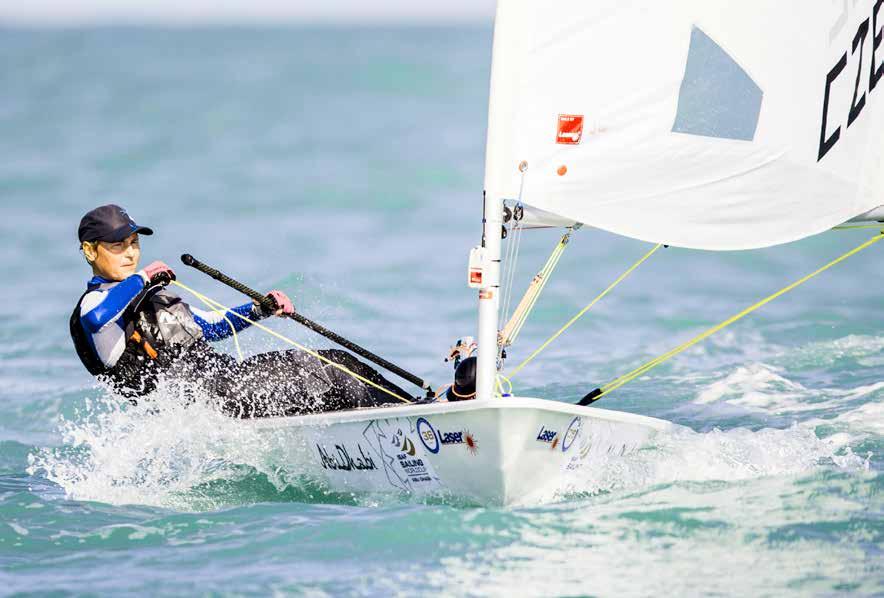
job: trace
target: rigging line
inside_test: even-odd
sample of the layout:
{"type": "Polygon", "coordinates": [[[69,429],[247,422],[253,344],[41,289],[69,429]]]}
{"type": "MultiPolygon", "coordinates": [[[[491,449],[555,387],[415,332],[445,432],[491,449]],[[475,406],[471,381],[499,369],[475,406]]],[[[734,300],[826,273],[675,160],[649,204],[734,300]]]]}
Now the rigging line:
{"type": "Polygon", "coordinates": [[[230,327],[234,340],[234,342],[238,357],[238,361],[241,362],[244,360],[238,337],[238,334],[232,322],[226,314],[226,311],[216,308],[211,303],[201,298],[200,299],[206,306],[210,310],[221,315],[230,327]]]}
{"type": "Polygon", "coordinates": [[[548,266],[542,273],[542,279],[537,290],[513,332],[511,340],[514,341],[521,330],[543,291],[548,283],[562,256],[570,238],[570,232],[564,235],[560,241],[553,259],[549,260],[548,266]]]}
{"type": "Polygon", "coordinates": [[[569,231],[563,235],[551,254],[547,261],[538,273],[532,280],[522,299],[517,306],[511,318],[504,327],[502,333],[503,346],[511,345],[516,339],[532,311],[562,256],[569,241],[571,232],[569,231]]]}
{"type": "Polygon", "coordinates": [[[717,325],[707,330],[686,342],[628,373],[614,380],[601,388],[601,393],[593,397],[593,402],[640,376],[674,356],[693,346],[717,332],[741,319],[779,297],[787,293],[852,256],[864,250],[878,242],[884,240],[884,228],[880,234],[875,236],[820,268],[767,297],[759,301],[717,325]]]}
{"type": "Polygon", "coordinates": [[[570,233],[566,233],[555,247],[547,261],[538,273],[534,277],[510,320],[504,327],[503,339],[506,345],[512,344],[537,301],[551,274],[561,257],[570,233]]]}
{"type": "Polygon", "coordinates": [[[503,271],[501,277],[501,301],[499,307],[499,317],[506,317],[506,312],[509,299],[510,285],[507,284],[510,279],[510,273],[512,269],[512,253],[514,245],[514,240],[512,237],[515,233],[515,227],[517,223],[514,219],[509,227],[510,235],[510,240],[507,244],[505,253],[503,257],[502,265],[503,271]]]}
{"type": "Polygon", "coordinates": [[[508,317],[512,285],[514,278],[515,267],[513,260],[518,224],[518,222],[514,220],[510,228],[511,233],[510,240],[507,244],[506,253],[504,257],[505,271],[503,276],[502,285],[503,293],[500,307],[501,311],[501,315],[504,319],[508,317]]]}
{"type": "Polygon", "coordinates": [[[656,245],[624,272],[603,291],[555,333],[516,367],[509,375],[511,379],[551,343],[563,333],[581,317],[632,273],[636,269],[664,245],[661,243],[656,245]]]}
{"type": "Polygon", "coordinates": [[[512,384],[509,378],[498,373],[495,379],[497,390],[496,396],[501,398],[505,395],[512,396],[512,384]],[[501,380],[505,381],[507,386],[505,390],[503,383],[501,385],[501,380]]]}
{"type": "MultiPolygon", "coordinates": [[[[507,275],[505,280],[504,297],[505,297],[502,307],[503,311],[502,315],[504,320],[508,318],[512,297],[512,290],[516,273],[521,242],[523,228],[520,221],[514,221],[514,233],[511,245],[513,249],[511,255],[508,259],[508,264],[507,275]]],[[[497,359],[499,363],[502,361],[505,348],[503,343],[498,342],[497,351],[497,359]]]]}
{"type": "Polygon", "coordinates": [[[507,301],[505,314],[505,318],[510,317],[510,309],[512,298],[512,291],[517,271],[518,262],[520,254],[521,244],[523,229],[521,222],[517,222],[515,226],[515,237],[513,240],[513,249],[511,266],[508,271],[509,275],[509,279],[507,285],[507,301]]]}
{"type": "MultiPolygon", "coordinates": [[[[503,300],[499,306],[498,320],[508,320],[510,316],[509,309],[512,296],[512,289],[515,277],[516,265],[521,238],[521,219],[516,218],[517,212],[521,209],[524,216],[522,201],[527,163],[523,161],[519,164],[520,182],[518,196],[512,210],[512,225],[510,229],[514,231],[515,237],[507,246],[506,265],[507,269],[504,276],[503,300]]],[[[505,347],[505,343],[500,342],[500,334],[498,330],[497,362],[499,370],[502,366],[505,347]]]]}
{"type": "Polygon", "coordinates": [[[509,275],[506,311],[506,317],[508,317],[512,299],[512,290],[517,271],[519,256],[520,258],[521,243],[524,230],[521,220],[514,223],[514,230],[515,234],[513,240],[513,249],[511,257],[512,261],[511,266],[508,271],[509,275]]]}
{"type": "Polygon", "coordinates": [[[836,226],[831,230],[846,230],[869,229],[880,229],[882,224],[868,224],[866,225],[842,225],[836,226]]]}
{"type": "Polygon", "coordinates": [[[336,368],[356,379],[385,393],[405,403],[412,403],[413,401],[402,397],[378,384],[350,370],[344,366],[325,357],[318,353],[251,319],[236,312],[230,310],[218,302],[181,283],[174,279],[172,283],[195,296],[208,304],[214,304],[217,308],[226,310],[261,330],[336,368]]]}

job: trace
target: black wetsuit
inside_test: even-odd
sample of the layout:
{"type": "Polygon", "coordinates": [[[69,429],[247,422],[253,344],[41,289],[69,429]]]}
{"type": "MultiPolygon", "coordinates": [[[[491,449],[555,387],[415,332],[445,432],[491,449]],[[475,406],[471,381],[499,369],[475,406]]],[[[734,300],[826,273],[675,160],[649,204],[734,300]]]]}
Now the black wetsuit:
{"type": "MultiPolygon", "coordinates": [[[[184,351],[172,368],[180,379],[194,381],[210,396],[220,398],[223,410],[228,414],[243,418],[293,415],[403,403],[391,395],[366,384],[337,368],[313,356],[299,350],[262,353],[239,362],[227,354],[219,353],[204,343],[184,351]]],[[[343,350],[325,349],[317,353],[405,399],[412,400],[411,395],[386,379],[375,370],[343,350]]]]}
{"type": "MultiPolygon", "coordinates": [[[[89,372],[106,380],[120,393],[132,399],[145,396],[154,390],[161,379],[182,386],[183,395],[194,397],[200,395],[219,402],[225,412],[237,417],[260,417],[301,414],[400,403],[398,399],[361,381],[309,354],[296,350],[259,354],[240,362],[228,355],[214,351],[207,341],[225,338],[248,325],[232,311],[256,320],[268,316],[249,304],[233,309],[224,317],[207,312],[194,313],[189,306],[163,287],[146,285],[137,274],[119,283],[93,278],[71,315],[70,330],[78,354],[89,372]]],[[[410,399],[409,394],[345,351],[330,349],[318,353],[405,399],[410,399]]]]}

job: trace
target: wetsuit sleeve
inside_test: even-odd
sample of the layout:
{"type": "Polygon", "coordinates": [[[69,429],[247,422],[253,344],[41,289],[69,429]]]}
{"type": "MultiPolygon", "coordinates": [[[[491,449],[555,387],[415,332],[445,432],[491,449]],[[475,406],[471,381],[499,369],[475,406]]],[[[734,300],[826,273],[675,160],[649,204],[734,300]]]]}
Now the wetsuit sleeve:
{"type": "Polygon", "coordinates": [[[100,301],[92,307],[84,305],[88,311],[81,313],[81,323],[86,331],[93,334],[98,332],[110,324],[117,321],[123,314],[125,310],[144,288],[145,282],[140,274],[134,274],[106,291],[101,291],[100,301]]]}
{"type": "Polygon", "coordinates": [[[234,312],[253,321],[259,319],[254,312],[252,302],[234,308],[223,314],[219,311],[205,311],[191,306],[194,320],[202,329],[205,340],[212,342],[221,340],[249,327],[252,323],[230,313],[234,312]],[[231,322],[234,328],[231,329],[231,322]]]}

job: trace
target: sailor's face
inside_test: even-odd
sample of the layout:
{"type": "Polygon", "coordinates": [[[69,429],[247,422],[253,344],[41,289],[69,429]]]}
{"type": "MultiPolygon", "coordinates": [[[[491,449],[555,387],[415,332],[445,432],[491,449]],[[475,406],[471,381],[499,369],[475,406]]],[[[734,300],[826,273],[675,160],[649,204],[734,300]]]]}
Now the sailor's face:
{"type": "Polygon", "coordinates": [[[99,242],[96,248],[97,257],[93,263],[94,267],[101,276],[110,280],[121,281],[137,272],[140,255],[139,235],[134,233],[122,241],[118,242],[99,242]]]}

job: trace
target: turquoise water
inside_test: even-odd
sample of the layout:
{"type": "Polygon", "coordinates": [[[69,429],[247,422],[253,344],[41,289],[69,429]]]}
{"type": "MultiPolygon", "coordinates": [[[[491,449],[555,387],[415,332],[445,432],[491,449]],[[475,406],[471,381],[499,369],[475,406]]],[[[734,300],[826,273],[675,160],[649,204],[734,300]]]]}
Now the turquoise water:
{"type": "MultiPolygon", "coordinates": [[[[300,594],[757,595],[872,595],[884,593],[884,311],[880,244],[601,401],[598,406],[666,418],[688,428],[659,438],[653,447],[588,473],[578,491],[555,502],[504,509],[332,494],[263,458],[262,446],[209,409],[184,409],[171,397],[156,397],[163,410],[119,409],[119,400],[94,385],[73,354],[66,320],[89,273],[77,251],[75,230],[81,214],[98,203],[117,202],[158,233],[143,242],[144,259],[176,263],[186,251],[260,288],[282,287],[305,313],[440,385],[451,375],[442,359],[452,340],[475,331],[475,294],[464,286],[467,251],[479,241],[485,122],[491,30],[477,29],[94,29],[63,31],[0,30],[0,249],[5,275],[0,314],[0,575],[4,594],[300,594]]],[[[571,401],[861,243],[872,231],[831,233],[783,247],[728,255],[669,249],[658,254],[514,380],[518,394],[571,401]]],[[[576,234],[511,357],[522,358],[648,249],[644,244],[585,229],[576,234]]],[[[535,231],[524,237],[517,286],[524,285],[558,240],[554,231],[535,231]]],[[[224,302],[241,301],[234,293],[179,265],[180,279],[224,302]]],[[[282,345],[254,330],[240,338],[248,354],[282,345]]],[[[322,340],[281,320],[272,325],[299,341],[322,347],[322,340]]]]}

